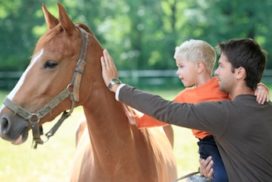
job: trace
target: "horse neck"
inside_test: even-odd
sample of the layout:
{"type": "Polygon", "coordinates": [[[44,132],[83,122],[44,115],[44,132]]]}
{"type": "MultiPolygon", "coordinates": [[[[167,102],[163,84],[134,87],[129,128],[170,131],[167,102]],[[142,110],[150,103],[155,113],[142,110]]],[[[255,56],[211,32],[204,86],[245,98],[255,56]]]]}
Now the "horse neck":
{"type": "MultiPolygon", "coordinates": [[[[101,153],[106,152],[109,147],[112,153],[116,148],[116,151],[120,151],[120,145],[123,145],[128,142],[132,142],[139,134],[139,131],[130,125],[127,117],[123,107],[120,103],[115,100],[114,94],[109,91],[105,86],[102,77],[101,71],[101,67],[99,61],[102,54],[92,55],[88,53],[87,57],[88,57],[86,68],[87,78],[83,84],[84,85],[89,85],[89,87],[84,95],[88,97],[87,101],[83,103],[84,112],[86,117],[91,142],[95,149],[97,153],[101,153]]],[[[98,51],[90,51],[93,53],[98,51]]]]}
{"type": "Polygon", "coordinates": [[[90,101],[83,106],[87,122],[91,144],[93,149],[93,153],[94,157],[98,160],[103,168],[109,167],[114,164],[108,162],[121,155],[126,155],[119,151],[120,149],[125,148],[127,152],[131,153],[131,154],[135,152],[132,147],[125,147],[126,146],[134,143],[136,138],[140,136],[138,131],[129,124],[128,119],[123,109],[121,104],[115,101],[112,93],[107,90],[101,89],[97,89],[92,97],[90,97],[90,101]]]}
{"type": "Polygon", "coordinates": [[[123,107],[119,102],[115,101],[114,95],[111,93],[105,88],[104,89],[101,85],[102,88],[94,88],[94,89],[91,94],[87,103],[83,106],[87,121],[91,131],[96,133],[100,133],[104,135],[106,132],[109,136],[109,133],[119,133],[130,128],[128,121],[128,119],[124,111],[123,107]]]}

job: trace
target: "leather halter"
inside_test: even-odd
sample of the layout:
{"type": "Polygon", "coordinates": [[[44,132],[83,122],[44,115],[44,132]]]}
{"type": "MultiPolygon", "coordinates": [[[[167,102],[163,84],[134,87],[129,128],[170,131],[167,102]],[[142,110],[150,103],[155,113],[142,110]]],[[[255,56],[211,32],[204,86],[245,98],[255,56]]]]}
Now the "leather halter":
{"type": "Polygon", "coordinates": [[[53,136],[64,120],[70,116],[74,109],[75,103],[79,101],[79,91],[82,74],[83,74],[86,62],[85,60],[86,56],[87,48],[89,40],[88,34],[86,31],[79,27],[80,32],[82,41],[80,53],[78,61],[74,71],[73,76],[71,81],[64,90],[63,90],[48,103],[36,112],[30,112],[15,103],[8,98],[5,99],[4,104],[8,108],[21,117],[28,121],[30,130],[32,128],[33,140],[33,147],[36,148],[38,144],[42,144],[49,140],[50,137],[53,136]],[[39,121],[50,112],[59,104],[67,98],[70,99],[72,103],[69,111],[64,111],[61,117],[57,122],[45,135],[48,140],[44,141],[40,138],[42,134],[40,130],[42,126],[38,126],[40,125],[39,121]]]}

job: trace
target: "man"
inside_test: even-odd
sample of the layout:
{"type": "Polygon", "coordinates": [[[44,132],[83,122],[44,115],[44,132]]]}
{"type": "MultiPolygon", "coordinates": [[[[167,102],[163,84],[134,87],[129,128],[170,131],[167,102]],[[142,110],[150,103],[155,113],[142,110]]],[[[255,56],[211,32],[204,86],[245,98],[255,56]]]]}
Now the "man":
{"type": "Polygon", "coordinates": [[[213,135],[217,144],[227,172],[229,181],[245,181],[249,182],[262,181],[272,181],[272,175],[272,106],[270,102],[263,105],[258,104],[254,95],[254,90],[261,79],[264,70],[266,58],[259,45],[254,41],[250,39],[242,39],[240,40],[231,40],[227,42],[218,44],[221,50],[221,55],[219,61],[219,66],[216,71],[219,81],[220,89],[230,94],[231,101],[226,101],[195,104],[174,103],[167,101],[158,96],[142,92],[136,89],[120,83],[113,78],[118,78],[118,74],[110,56],[109,56],[105,50],[104,55],[101,59],[103,76],[105,83],[109,87],[111,91],[116,92],[116,98],[122,102],[133,107],[138,110],[168,123],[190,128],[207,131],[213,135]]]}

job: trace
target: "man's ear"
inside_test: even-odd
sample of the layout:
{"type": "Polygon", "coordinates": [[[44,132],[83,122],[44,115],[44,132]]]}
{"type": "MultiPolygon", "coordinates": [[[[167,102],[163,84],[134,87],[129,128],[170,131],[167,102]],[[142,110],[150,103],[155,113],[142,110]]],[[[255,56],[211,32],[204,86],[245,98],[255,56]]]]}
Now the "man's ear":
{"type": "Polygon", "coordinates": [[[235,68],[235,71],[236,79],[243,79],[243,81],[246,77],[246,71],[244,67],[238,67],[240,68],[235,68]]]}

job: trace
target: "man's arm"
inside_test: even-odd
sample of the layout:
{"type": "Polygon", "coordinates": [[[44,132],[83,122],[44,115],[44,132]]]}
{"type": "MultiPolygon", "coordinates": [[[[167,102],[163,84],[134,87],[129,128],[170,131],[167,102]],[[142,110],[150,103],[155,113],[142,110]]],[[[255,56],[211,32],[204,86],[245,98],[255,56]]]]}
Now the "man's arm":
{"type": "Polygon", "coordinates": [[[225,105],[216,102],[210,103],[190,104],[180,103],[176,103],[169,101],[165,100],[159,96],[153,95],[149,93],[141,91],[132,87],[125,85],[120,90],[119,96],[119,100],[132,107],[161,121],[185,127],[208,131],[212,134],[217,134],[217,136],[221,136],[224,132],[227,119],[228,121],[228,110],[224,108],[225,105]]]}
{"type": "MultiPolygon", "coordinates": [[[[194,104],[175,103],[165,100],[158,96],[153,95],[133,88],[126,85],[115,84],[110,87],[110,91],[116,92],[116,96],[117,100],[119,100],[132,107],[161,121],[189,128],[193,128],[210,132],[212,134],[217,134],[217,136],[221,136],[224,132],[226,124],[226,121],[228,121],[228,110],[224,108],[225,105],[217,103],[204,103],[193,105],[194,104]]],[[[104,51],[104,55],[101,59],[102,69],[102,74],[106,85],[109,85],[112,79],[118,78],[118,73],[113,61],[107,51],[104,51]]]]}

